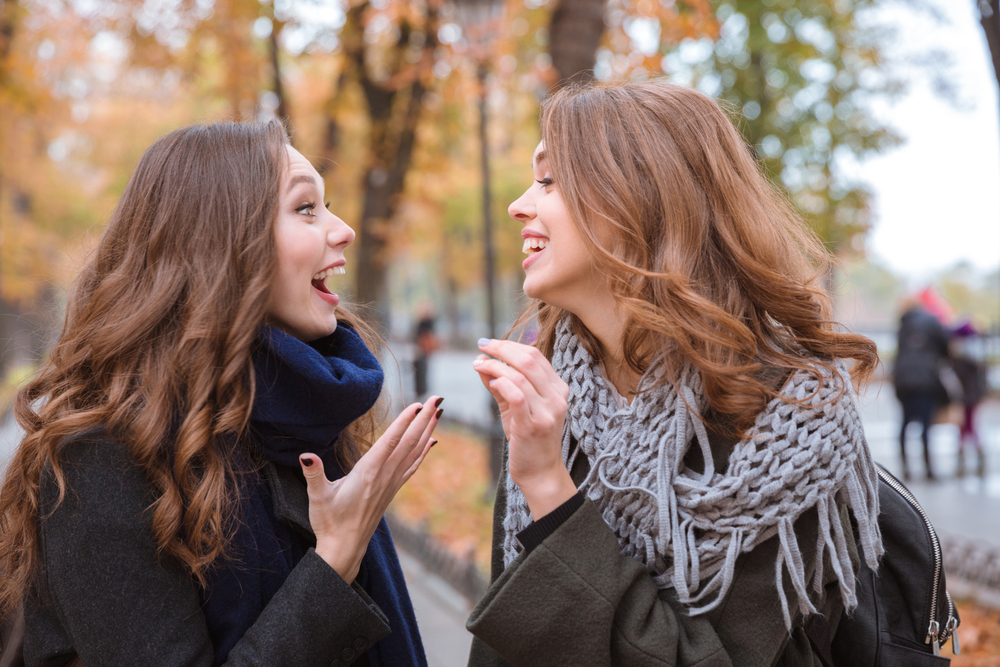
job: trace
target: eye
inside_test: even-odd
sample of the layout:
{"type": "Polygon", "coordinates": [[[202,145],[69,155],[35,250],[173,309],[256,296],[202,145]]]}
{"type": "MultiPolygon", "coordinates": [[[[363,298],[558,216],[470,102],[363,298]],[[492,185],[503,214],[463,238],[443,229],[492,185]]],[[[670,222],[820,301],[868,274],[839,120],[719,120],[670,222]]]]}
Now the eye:
{"type": "Polygon", "coordinates": [[[306,215],[310,217],[315,217],[315,213],[313,212],[316,207],[315,203],[305,203],[296,208],[295,211],[298,213],[306,215]]]}
{"type": "Polygon", "coordinates": [[[330,202],[326,202],[325,205],[325,207],[329,212],[330,208],[330,202]]]}
{"type": "Polygon", "coordinates": [[[544,187],[550,186],[554,183],[551,177],[547,177],[540,179],[536,179],[536,182],[540,184],[544,187]]]}

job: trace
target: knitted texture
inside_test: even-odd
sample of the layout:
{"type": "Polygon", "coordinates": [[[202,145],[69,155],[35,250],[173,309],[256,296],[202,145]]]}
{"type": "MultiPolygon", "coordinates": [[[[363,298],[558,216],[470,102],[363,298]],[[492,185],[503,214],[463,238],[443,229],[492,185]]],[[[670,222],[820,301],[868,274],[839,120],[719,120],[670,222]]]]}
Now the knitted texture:
{"type": "MultiPolygon", "coordinates": [[[[821,593],[827,550],[848,610],[856,605],[854,574],[839,514],[839,504],[847,504],[856,516],[863,555],[873,569],[883,551],[878,523],[877,476],[864,435],[846,366],[838,359],[834,375],[817,366],[818,377],[803,371],[794,373],[756,419],[746,438],[736,444],[727,462],[713,461],[706,428],[696,415],[706,405],[698,372],[689,365],[681,370],[675,383],[663,382],[663,364],[654,364],[640,381],[640,390],[629,408],[619,407],[597,366],[564,318],[558,325],[552,365],[571,390],[562,444],[562,458],[570,470],[577,455],[587,456],[591,471],[579,488],[595,503],[618,538],[622,554],[644,563],[660,589],[672,588],[693,615],[710,611],[724,599],[732,583],[737,557],[776,535],[781,539],[774,575],[787,627],[792,623],[782,578],[787,571],[802,614],[816,613],[808,594],[807,569],[793,526],[802,514],[815,506],[819,517],[819,535],[815,551],[813,589],[821,593]],[[706,468],[700,475],[683,465],[688,448],[695,445],[701,449],[706,468]]],[[[503,561],[507,567],[522,550],[515,536],[533,521],[523,495],[508,474],[503,561]]]]}

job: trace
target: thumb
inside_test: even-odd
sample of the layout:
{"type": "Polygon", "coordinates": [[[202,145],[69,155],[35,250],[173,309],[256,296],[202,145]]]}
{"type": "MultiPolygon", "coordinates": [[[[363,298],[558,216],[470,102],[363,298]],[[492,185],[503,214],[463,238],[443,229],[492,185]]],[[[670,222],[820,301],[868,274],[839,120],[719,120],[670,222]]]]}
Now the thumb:
{"type": "Polygon", "coordinates": [[[307,483],[308,490],[312,492],[318,492],[327,482],[325,475],[323,463],[319,457],[311,453],[305,453],[300,455],[299,459],[302,470],[307,483]]]}

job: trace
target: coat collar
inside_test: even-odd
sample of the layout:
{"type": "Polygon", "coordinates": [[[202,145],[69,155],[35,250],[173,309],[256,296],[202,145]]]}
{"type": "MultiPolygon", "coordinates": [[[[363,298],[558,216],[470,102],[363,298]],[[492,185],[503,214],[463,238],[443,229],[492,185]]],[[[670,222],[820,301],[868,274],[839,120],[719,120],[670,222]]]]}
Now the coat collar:
{"type": "Polygon", "coordinates": [[[270,461],[266,461],[262,470],[262,474],[267,481],[271,495],[275,517],[289,524],[300,533],[314,540],[315,536],[309,522],[308,501],[308,491],[300,472],[294,468],[276,465],[270,461]]]}

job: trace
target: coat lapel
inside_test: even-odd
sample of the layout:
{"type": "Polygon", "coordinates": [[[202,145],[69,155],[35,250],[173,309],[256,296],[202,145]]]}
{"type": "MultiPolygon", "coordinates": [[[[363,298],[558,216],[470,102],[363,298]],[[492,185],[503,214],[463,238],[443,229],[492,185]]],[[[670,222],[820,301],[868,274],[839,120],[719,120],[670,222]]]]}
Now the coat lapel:
{"type": "Polygon", "coordinates": [[[276,518],[292,525],[297,531],[314,540],[315,536],[313,532],[309,521],[307,488],[299,473],[296,469],[285,466],[278,466],[268,460],[262,471],[268,483],[271,492],[274,511],[276,518]]]}

